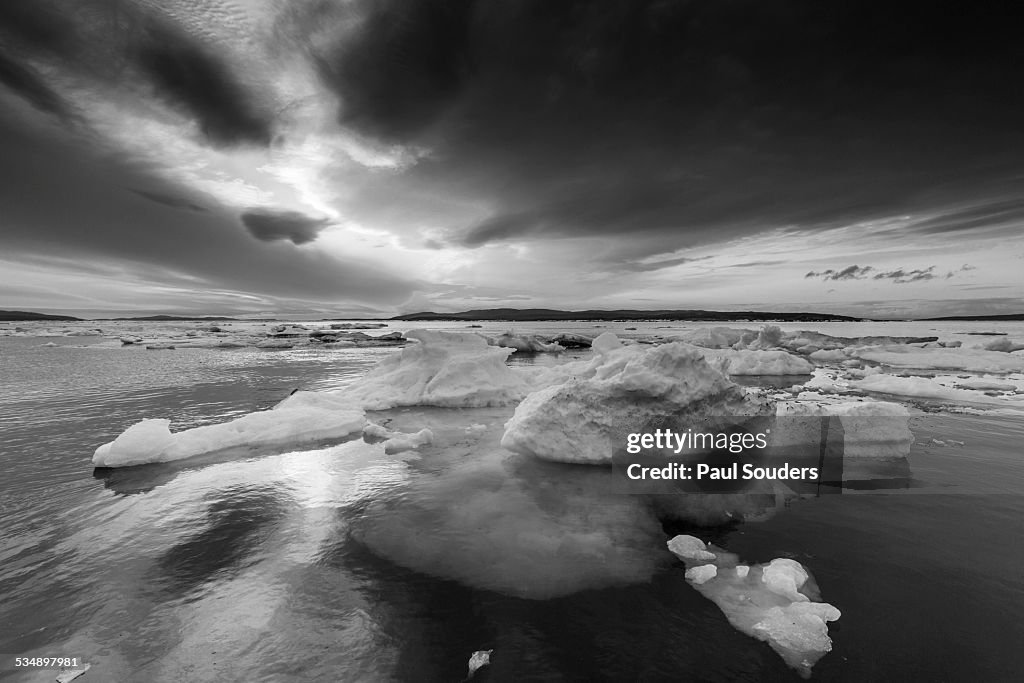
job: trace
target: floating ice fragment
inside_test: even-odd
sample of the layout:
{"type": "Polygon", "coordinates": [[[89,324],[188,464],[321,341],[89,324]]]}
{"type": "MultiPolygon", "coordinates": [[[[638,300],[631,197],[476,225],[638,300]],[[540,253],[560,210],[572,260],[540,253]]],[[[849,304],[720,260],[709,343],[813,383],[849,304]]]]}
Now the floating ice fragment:
{"type": "Polygon", "coordinates": [[[87,672],[91,668],[91,664],[86,663],[80,668],[66,669],[62,669],[55,679],[57,683],[69,683],[87,672]]]}
{"type": "MultiPolygon", "coordinates": [[[[691,585],[720,608],[730,623],[741,632],[768,643],[787,663],[805,677],[809,677],[812,666],[833,647],[828,635],[827,622],[837,620],[841,615],[840,611],[830,604],[817,601],[818,595],[807,571],[800,563],[790,559],[778,558],[765,565],[738,565],[736,555],[722,551],[713,551],[713,561],[697,560],[680,554],[687,567],[685,577],[691,585]]],[[[677,536],[668,542],[669,549],[698,547],[704,544],[698,539],[687,536],[677,536]]]]}
{"type": "Polygon", "coordinates": [[[165,419],[145,419],[130,427],[113,441],[97,448],[93,457],[94,467],[117,467],[175,461],[237,447],[292,447],[324,440],[344,437],[363,428],[366,413],[337,394],[326,392],[297,392],[272,409],[251,413],[224,423],[199,427],[175,433],[169,430],[170,421],[165,419]]]}
{"type": "Polygon", "coordinates": [[[706,550],[706,544],[696,537],[685,535],[680,535],[675,537],[668,542],[668,546],[670,551],[681,558],[698,561],[712,561],[716,558],[715,554],[706,550]]]}
{"type": "Polygon", "coordinates": [[[468,677],[472,677],[478,670],[484,666],[487,666],[490,662],[490,656],[493,652],[493,649],[490,650],[476,651],[470,657],[468,665],[468,677]]]}
{"type": "Polygon", "coordinates": [[[384,450],[386,454],[392,454],[416,449],[423,445],[429,444],[433,442],[433,434],[430,429],[425,428],[413,434],[393,433],[384,443],[384,450]]]}

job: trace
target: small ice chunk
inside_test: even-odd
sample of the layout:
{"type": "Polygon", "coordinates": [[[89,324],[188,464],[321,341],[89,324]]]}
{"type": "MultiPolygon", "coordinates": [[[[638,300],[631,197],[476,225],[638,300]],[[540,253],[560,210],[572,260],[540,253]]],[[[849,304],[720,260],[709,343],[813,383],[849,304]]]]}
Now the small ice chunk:
{"type": "Polygon", "coordinates": [[[714,553],[707,551],[705,543],[699,539],[695,537],[687,535],[680,535],[675,537],[668,542],[668,547],[671,552],[684,560],[703,561],[713,561],[717,558],[714,553]]]}
{"type": "Polygon", "coordinates": [[[490,656],[493,652],[493,649],[489,650],[476,651],[472,654],[469,660],[468,667],[468,677],[472,677],[481,667],[489,665],[490,661],[490,656]]]}
{"type": "Polygon", "coordinates": [[[717,567],[712,564],[705,564],[692,567],[686,570],[685,574],[685,578],[693,583],[700,585],[717,576],[717,567]]]}
{"type": "Polygon", "coordinates": [[[430,429],[425,428],[413,433],[394,432],[379,424],[368,422],[362,429],[363,436],[378,439],[384,439],[384,450],[386,454],[393,454],[415,449],[419,447],[433,442],[433,434],[430,429]]]}
{"type": "MultiPolygon", "coordinates": [[[[833,647],[828,635],[827,622],[837,620],[842,614],[834,606],[816,600],[817,592],[806,569],[793,559],[779,558],[764,565],[745,565],[737,563],[736,555],[709,547],[715,559],[711,565],[682,557],[687,567],[685,577],[694,588],[717,605],[730,623],[739,631],[769,644],[787,663],[805,677],[809,677],[812,666],[833,647]],[[719,571],[735,566],[735,572],[719,571]]],[[[694,537],[678,536],[668,542],[670,550],[680,547],[699,547],[704,544],[694,537]]]]}
{"type": "Polygon", "coordinates": [[[388,439],[393,433],[385,427],[376,423],[368,422],[362,429],[362,436],[379,439],[388,439]]]}
{"type": "Polygon", "coordinates": [[[412,434],[397,434],[388,439],[384,443],[384,450],[386,454],[392,454],[419,448],[420,446],[432,443],[433,439],[433,434],[430,429],[426,428],[412,434]]]}
{"type": "Polygon", "coordinates": [[[69,683],[73,680],[86,673],[91,668],[91,664],[86,663],[80,668],[62,669],[55,679],[57,683],[69,683]]]}

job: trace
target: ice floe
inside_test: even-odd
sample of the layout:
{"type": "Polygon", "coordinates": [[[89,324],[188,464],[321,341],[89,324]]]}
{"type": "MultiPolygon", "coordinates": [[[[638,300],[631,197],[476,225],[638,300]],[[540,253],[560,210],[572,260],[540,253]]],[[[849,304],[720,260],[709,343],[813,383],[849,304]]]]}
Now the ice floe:
{"type": "Polygon", "coordinates": [[[699,592],[717,605],[731,625],[743,633],[766,642],[788,665],[807,678],[818,660],[833,648],[826,623],[840,619],[841,613],[837,608],[821,601],[816,586],[804,566],[792,559],[778,558],[766,564],[740,564],[736,555],[705,545],[701,540],[691,536],[678,536],[668,541],[668,549],[686,564],[685,578],[699,592]]]}
{"type": "Polygon", "coordinates": [[[893,368],[935,370],[956,370],[980,373],[1007,373],[1024,371],[1024,355],[991,350],[962,348],[935,348],[925,349],[912,346],[883,345],[859,347],[848,350],[849,355],[893,368]]]}
{"type": "Polygon", "coordinates": [[[506,428],[501,445],[512,451],[554,461],[574,463],[609,464],[625,432],[638,431],[656,421],[682,418],[695,421],[722,415],[740,416],[766,414],[769,407],[736,385],[704,359],[703,350],[681,343],[671,343],[659,346],[623,345],[612,335],[605,333],[594,341],[595,357],[589,361],[561,366],[564,379],[530,394],[517,407],[506,428]]]}
{"type": "Polygon", "coordinates": [[[365,412],[336,393],[320,392],[297,392],[272,409],[248,414],[224,423],[209,425],[172,433],[168,419],[145,419],[130,427],[111,442],[102,445],[95,451],[92,462],[95,467],[120,467],[179,460],[239,447],[296,447],[330,439],[342,438],[361,430],[365,422],[365,412]]]}

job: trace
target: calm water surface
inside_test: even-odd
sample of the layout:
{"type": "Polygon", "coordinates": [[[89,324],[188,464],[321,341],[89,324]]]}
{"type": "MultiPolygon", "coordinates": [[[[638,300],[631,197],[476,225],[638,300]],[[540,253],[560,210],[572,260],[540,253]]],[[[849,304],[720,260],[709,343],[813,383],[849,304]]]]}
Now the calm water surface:
{"type": "MultiPolygon", "coordinates": [[[[1024,494],[1024,423],[1014,417],[925,413],[912,420],[914,488],[877,494],[849,493],[797,501],[765,521],[705,529],[651,520],[634,501],[617,502],[594,471],[504,458],[495,445],[510,410],[395,409],[373,417],[401,430],[430,425],[438,440],[414,458],[385,457],[380,446],[355,440],[300,452],[236,452],[185,463],[125,469],[99,476],[89,466],[93,449],[143,417],[169,417],[176,431],[274,405],[294,390],[340,387],[394,349],[260,351],[184,349],[167,352],[92,347],[80,338],[59,339],[60,348],[42,348],[43,339],[0,337],[0,654],[84,656],[94,667],[81,681],[461,681],[472,651],[493,648],[492,664],[477,676],[482,680],[799,680],[766,645],[734,631],[716,607],[685,583],[682,565],[662,556],[663,541],[676,532],[692,532],[756,563],[785,555],[804,563],[843,617],[829,628],[835,647],[813,670],[819,680],[1019,680],[1024,669],[1024,494]],[[607,543],[625,552],[611,559],[590,551],[607,543]],[[472,423],[487,427],[481,434],[465,431],[472,423]]],[[[11,681],[53,680],[51,674],[5,671],[0,676],[11,681]]],[[[648,324],[639,332],[663,332],[666,324],[648,324]]]]}

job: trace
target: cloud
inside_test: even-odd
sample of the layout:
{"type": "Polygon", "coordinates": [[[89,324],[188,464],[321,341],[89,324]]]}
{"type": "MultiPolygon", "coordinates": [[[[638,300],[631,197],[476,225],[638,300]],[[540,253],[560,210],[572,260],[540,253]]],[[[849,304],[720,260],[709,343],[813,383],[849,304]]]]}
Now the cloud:
{"type": "Polygon", "coordinates": [[[995,14],[971,8],[954,16],[922,3],[900,4],[882,13],[841,2],[685,2],[632,0],[501,3],[357,0],[345,3],[313,3],[289,16],[326,88],[337,96],[340,125],[384,143],[426,148],[421,162],[383,180],[399,207],[376,205],[377,188],[350,207],[361,222],[372,223],[398,213],[409,222],[430,220],[433,207],[438,225],[448,227],[448,244],[462,247],[580,236],[662,237],[658,251],[682,238],[703,244],[777,227],[814,230],[958,203],[1017,170],[1024,145],[1014,122],[1024,116],[1024,99],[1004,97],[1024,75],[1011,47],[1017,39],[995,14]],[[472,210],[437,216],[433,197],[441,194],[472,210]],[[956,35],[970,50],[955,49],[947,36],[956,35]],[[928,193],[943,186],[941,198],[928,193]]]}
{"type": "MultiPolygon", "coordinates": [[[[805,274],[804,278],[819,278],[825,281],[854,280],[865,279],[870,272],[874,270],[871,266],[867,266],[861,267],[856,265],[852,265],[838,271],[831,269],[819,272],[812,271],[805,274]]],[[[876,275],[875,279],[879,279],[876,275]]]]}
{"type": "Polygon", "coordinates": [[[902,284],[930,280],[936,277],[934,273],[935,265],[924,269],[905,270],[901,268],[890,271],[877,273],[873,277],[874,280],[890,279],[897,284],[902,284]]]}
{"type": "MultiPolygon", "coordinates": [[[[382,264],[340,257],[314,249],[298,249],[291,244],[258,240],[240,223],[235,209],[211,202],[206,211],[190,213],[184,221],[180,212],[165,209],[166,202],[153,203],[152,198],[171,199],[190,195],[191,190],[161,179],[153,170],[136,161],[113,157],[104,150],[86,151],[77,143],[42,131],[10,131],[0,111],[0,145],[5,163],[0,164],[0,188],[15,201],[5,202],[0,248],[5,254],[26,257],[42,255],[85,263],[102,262],[116,272],[118,265],[147,274],[153,283],[171,287],[182,301],[192,300],[191,290],[240,292],[281,300],[392,305],[409,297],[415,282],[382,264]],[[150,197],[127,191],[123,188],[142,186],[150,197]]],[[[285,240],[312,239],[312,220],[271,213],[267,225],[285,240]]],[[[54,272],[67,270],[54,265],[54,272]]]]}
{"type": "MultiPolygon", "coordinates": [[[[824,281],[863,280],[869,278],[876,281],[889,280],[896,284],[904,284],[932,280],[938,277],[935,273],[936,265],[921,269],[909,269],[899,268],[887,271],[879,271],[871,266],[864,266],[852,265],[840,270],[811,271],[805,274],[804,279],[818,278],[824,281]]],[[[946,272],[945,280],[953,277],[958,273],[977,269],[969,264],[965,264],[956,270],[946,272]]]]}
{"type": "MultiPolygon", "coordinates": [[[[469,284],[496,301],[512,290],[554,307],[589,307],[588,298],[628,301],[732,302],[766,290],[800,297],[800,275],[836,283],[853,280],[941,285],[964,272],[937,255],[956,238],[960,257],[984,266],[967,280],[1012,284],[1012,273],[993,247],[983,261],[974,246],[1014,234],[1024,216],[1023,176],[1024,62],[1018,59],[1016,25],[997,13],[968,5],[953,13],[917,0],[884,9],[842,1],[644,0],[485,3],[474,0],[317,0],[303,3],[107,0],[0,2],[0,125],[0,184],[4,189],[0,250],[20,256],[44,253],[178,275],[200,287],[289,301],[356,301],[383,307],[407,300],[429,280],[456,294],[469,284]],[[884,265],[841,267],[864,257],[866,241],[884,265]],[[894,266],[934,258],[932,269],[894,266]],[[693,264],[694,254],[711,254],[716,260],[693,264]]],[[[834,303],[858,288],[838,287],[834,303]]]]}
{"type": "Polygon", "coordinates": [[[134,48],[129,54],[138,69],[146,76],[169,103],[193,116],[207,140],[218,145],[252,144],[269,145],[273,135],[271,114],[256,103],[256,98],[231,71],[225,61],[186,33],[147,16],[145,29],[132,35],[137,38],[134,48]]]}
{"type": "Polygon", "coordinates": [[[1017,230],[1024,221],[1024,196],[1008,196],[1004,195],[973,201],[964,205],[954,206],[934,216],[911,222],[908,227],[912,231],[927,234],[935,234],[954,233],[999,227],[1012,226],[1017,230]]]}
{"type": "Polygon", "coordinates": [[[173,208],[184,209],[197,212],[205,212],[209,210],[204,207],[179,196],[138,189],[131,189],[132,192],[153,202],[173,208]]]}
{"type": "Polygon", "coordinates": [[[0,55],[0,80],[44,111],[66,118],[69,110],[58,91],[72,79],[80,87],[115,88],[149,100],[154,94],[172,109],[191,118],[209,143],[220,146],[248,144],[269,145],[274,135],[274,116],[253,84],[259,77],[258,70],[240,74],[225,55],[198,33],[174,22],[168,14],[141,3],[126,2],[108,3],[97,0],[81,0],[71,12],[62,4],[46,0],[0,4],[0,38],[6,38],[7,55],[0,55]],[[51,82],[45,82],[29,65],[34,61],[46,62],[51,82]]]}
{"type": "Polygon", "coordinates": [[[38,110],[51,114],[64,121],[72,121],[74,117],[72,107],[54,90],[49,86],[36,70],[27,65],[22,64],[0,51],[0,83],[6,86],[20,96],[38,110]]]}
{"type": "Polygon", "coordinates": [[[246,212],[241,215],[242,222],[254,238],[266,242],[287,240],[296,245],[301,245],[314,241],[319,233],[328,225],[329,220],[325,218],[314,218],[295,211],[285,211],[262,209],[255,209],[246,212]]]}

